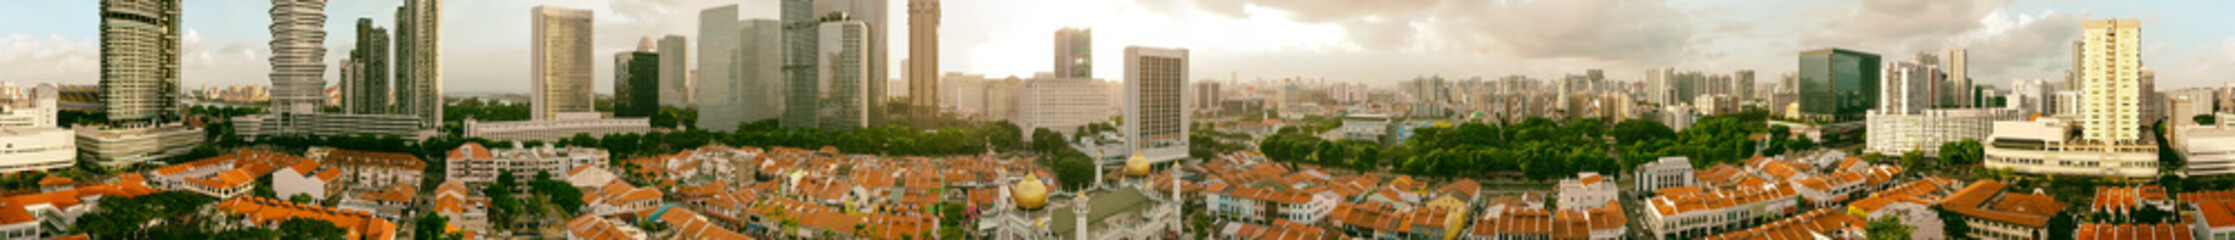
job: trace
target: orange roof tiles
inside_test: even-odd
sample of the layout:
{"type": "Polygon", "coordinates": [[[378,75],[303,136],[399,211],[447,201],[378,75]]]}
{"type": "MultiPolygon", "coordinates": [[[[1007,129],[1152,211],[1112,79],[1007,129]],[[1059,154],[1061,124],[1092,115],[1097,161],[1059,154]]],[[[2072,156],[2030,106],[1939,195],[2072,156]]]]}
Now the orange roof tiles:
{"type": "Polygon", "coordinates": [[[2074,232],[2074,238],[2080,240],[2125,240],[2129,239],[2150,240],[2158,239],[2171,240],[2186,240],[2194,238],[2187,223],[2169,224],[2165,223],[2151,224],[2112,224],[2082,223],[2074,232]]]}
{"type": "Polygon", "coordinates": [[[1947,209],[1967,216],[2034,227],[2045,227],[2049,217],[2060,211],[2064,204],[2044,195],[2026,194],[2006,194],[2001,192],[2005,184],[1991,180],[1979,180],[1961,191],[1944,199],[1941,203],[1947,209]],[[1991,203],[1985,202],[1999,194],[2003,196],[1999,202],[1991,203]],[[1982,206],[1990,203],[1994,206],[1982,206]]]}
{"type": "Polygon", "coordinates": [[[396,231],[399,226],[387,220],[372,216],[369,212],[342,210],[326,207],[287,203],[280,200],[248,196],[230,198],[218,204],[213,208],[232,214],[242,215],[250,221],[260,225],[271,225],[285,220],[299,218],[327,221],[347,231],[346,236],[352,239],[394,239],[396,231]]]}
{"type": "Polygon", "coordinates": [[[1829,235],[1833,232],[1843,231],[1851,233],[1859,232],[1866,222],[1851,215],[1841,214],[1834,209],[1818,209],[1749,229],[1727,232],[1702,239],[1812,239],[1815,234],[1829,235]]]}

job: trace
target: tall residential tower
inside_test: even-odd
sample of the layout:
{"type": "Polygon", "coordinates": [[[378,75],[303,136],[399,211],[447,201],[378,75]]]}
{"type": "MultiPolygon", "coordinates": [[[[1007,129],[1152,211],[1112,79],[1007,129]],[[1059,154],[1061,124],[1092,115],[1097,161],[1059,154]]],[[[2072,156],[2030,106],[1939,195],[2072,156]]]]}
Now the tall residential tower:
{"type": "Polygon", "coordinates": [[[179,55],[181,30],[180,25],[180,0],[102,0],[101,5],[101,62],[100,99],[109,122],[121,125],[153,125],[177,119],[179,115],[175,100],[178,96],[180,63],[179,55]]]}
{"type": "Polygon", "coordinates": [[[2143,69],[2140,57],[2139,21],[2134,19],[2103,19],[2083,22],[2083,42],[2081,50],[2081,89],[2082,96],[2079,121],[2082,128],[2083,140],[2104,143],[2127,143],[2143,141],[2142,127],[2147,124],[2142,118],[2146,103],[2145,94],[2153,89],[2144,89],[2143,69]]]}
{"type": "Polygon", "coordinates": [[[269,78],[272,83],[270,112],[280,114],[317,112],[325,101],[323,90],[326,84],[323,78],[326,68],[324,58],[326,50],[323,44],[326,33],[324,26],[326,19],[324,12],[325,0],[273,0],[270,15],[272,22],[269,28],[273,39],[269,43],[272,53],[269,59],[272,69],[269,78]]]}
{"type": "Polygon", "coordinates": [[[396,19],[394,71],[394,96],[397,113],[414,115],[419,118],[421,127],[425,129],[436,129],[442,125],[442,66],[440,58],[441,0],[403,0],[404,5],[398,8],[396,19]]]}
{"type": "Polygon", "coordinates": [[[941,20],[940,0],[909,0],[908,4],[910,21],[910,52],[907,79],[910,89],[909,94],[912,109],[911,114],[917,121],[917,126],[923,126],[939,112],[939,66],[938,31],[941,20]]]}
{"type": "Polygon", "coordinates": [[[370,18],[360,18],[357,23],[357,35],[356,48],[350,51],[349,56],[350,61],[344,63],[353,71],[342,76],[345,80],[342,86],[344,111],[353,114],[389,114],[390,92],[389,78],[390,64],[389,38],[387,29],[374,26],[370,18]]]}
{"type": "Polygon", "coordinates": [[[1056,31],[1054,46],[1054,70],[1056,78],[1092,78],[1091,72],[1092,60],[1091,30],[1080,28],[1065,28],[1056,31]]]}
{"type": "Polygon", "coordinates": [[[1125,103],[1123,131],[1130,149],[1152,161],[1167,162],[1187,157],[1189,116],[1184,105],[1184,93],[1189,70],[1189,54],[1187,49],[1136,47],[1125,48],[1125,103]]]}

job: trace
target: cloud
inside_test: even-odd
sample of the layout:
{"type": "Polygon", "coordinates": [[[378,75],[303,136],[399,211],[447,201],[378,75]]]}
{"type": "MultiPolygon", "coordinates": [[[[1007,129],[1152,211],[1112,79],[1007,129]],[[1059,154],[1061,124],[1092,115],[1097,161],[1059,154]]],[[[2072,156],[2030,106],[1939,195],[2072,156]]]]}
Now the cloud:
{"type": "Polygon", "coordinates": [[[11,34],[0,38],[0,54],[0,66],[0,81],[8,81],[25,83],[38,82],[58,82],[75,84],[96,82],[98,78],[99,52],[91,40],[71,40],[55,34],[44,38],[21,34],[11,34]]]}
{"type": "Polygon", "coordinates": [[[1978,38],[1963,42],[1970,57],[1970,73],[1976,81],[1986,83],[1990,82],[1997,83],[2013,78],[2054,78],[2071,67],[2071,42],[2080,38],[2080,23],[2085,19],[2081,15],[2049,12],[2036,16],[2015,16],[1989,20],[1999,20],[1995,27],[1989,27],[1976,32],[1978,38]]]}
{"type": "Polygon", "coordinates": [[[1852,46],[1892,46],[1895,50],[1934,49],[1943,48],[1949,44],[1950,36],[1957,36],[1986,26],[1980,21],[2009,1],[2005,0],[1887,0],[1853,3],[1860,5],[1814,9],[1817,16],[1827,16],[1834,20],[1805,34],[1802,43],[1809,45],[1852,46]]]}
{"type": "Polygon", "coordinates": [[[1913,52],[1929,52],[1944,57],[1946,49],[1965,48],[1969,57],[1969,74],[1979,83],[2000,83],[2015,78],[2056,78],[2070,66],[2070,42],[2079,38],[2079,25],[2085,18],[2084,14],[2047,11],[2035,14],[2014,14],[2001,10],[2008,0],[1887,0],[1845,4],[1813,9],[1811,13],[1833,19],[1807,31],[1801,41],[1804,47],[1843,47],[1875,52],[1890,59],[1906,59],[1913,52]]]}
{"type": "MultiPolygon", "coordinates": [[[[1698,37],[1690,16],[1659,1],[1574,0],[1509,2],[1461,0],[1368,1],[1325,0],[1195,0],[1192,6],[1197,10],[1234,18],[1250,17],[1252,8],[1265,8],[1284,13],[1283,17],[1299,22],[1340,26],[1351,44],[1365,50],[1411,52],[1456,51],[1484,56],[1574,60],[1588,63],[1621,66],[1663,65],[1699,55],[1693,47],[1706,39],[1698,37]]],[[[1178,9],[1167,5],[1170,0],[1140,0],[1141,4],[1151,9],[1171,11],[1178,9]]]]}

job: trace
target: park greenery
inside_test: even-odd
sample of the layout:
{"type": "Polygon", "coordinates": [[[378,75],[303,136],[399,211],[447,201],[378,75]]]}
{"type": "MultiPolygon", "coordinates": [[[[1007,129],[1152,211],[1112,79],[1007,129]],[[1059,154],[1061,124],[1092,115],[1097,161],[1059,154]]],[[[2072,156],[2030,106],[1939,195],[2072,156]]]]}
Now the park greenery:
{"type": "MultiPolygon", "coordinates": [[[[1759,110],[1706,117],[1684,131],[1675,131],[1654,120],[1628,120],[1609,126],[1599,119],[1581,118],[1560,122],[1539,117],[1508,123],[1462,123],[1452,127],[1415,128],[1413,137],[1396,146],[1385,146],[1367,140],[1325,140],[1317,135],[1340,125],[1340,121],[1312,121],[1285,128],[1259,142],[1259,148],[1267,157],[1277,161],[1305,163],[1367,171],[1384,170],[1408,174],[1451,177],[1518,176],[1540,180],[1568,177],[1578,172],[1616,173],[1665,156],[1686,156],[1697,166],[1741,162],[1754,155],[1755,141],[1749,137],[1766,131],[1766,113],[1759,110]]],[[[1805,140],[1792,141],[1773,135],[1781,150],[1802,150],[1816,147],[1805,140]]]]}

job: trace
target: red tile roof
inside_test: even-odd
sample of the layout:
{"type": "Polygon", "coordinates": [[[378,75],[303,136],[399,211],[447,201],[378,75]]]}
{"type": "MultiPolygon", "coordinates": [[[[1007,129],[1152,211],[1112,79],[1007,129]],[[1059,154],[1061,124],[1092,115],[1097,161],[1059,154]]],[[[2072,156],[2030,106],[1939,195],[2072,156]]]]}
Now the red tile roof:
{"type": "Polygon", "coordinates": [[[1944,199],[1941,203],[1948,210],[1972,217],[2022,225],[2036,228],[2045,227],[2049,218],[2062,209],[2064,204],[2044,195],[2028,194],[2010,194],[2002,193],[2005,184],[1991,180],[1979,180],[1963,190],[1944,199]],[[1999,202],[1987,203],[1997,195],[2002,195],[1999,202]]]}

